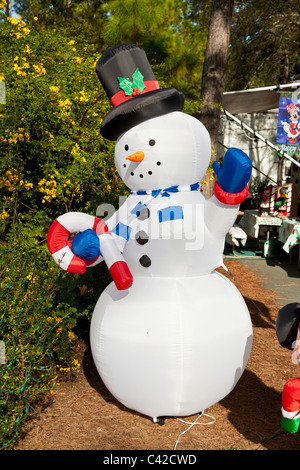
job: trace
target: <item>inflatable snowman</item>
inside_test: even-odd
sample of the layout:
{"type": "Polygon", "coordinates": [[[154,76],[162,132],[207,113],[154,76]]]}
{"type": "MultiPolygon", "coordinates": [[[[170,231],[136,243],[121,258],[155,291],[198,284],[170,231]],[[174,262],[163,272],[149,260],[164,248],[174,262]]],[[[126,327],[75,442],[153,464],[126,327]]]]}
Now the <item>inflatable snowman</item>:
{"type": "Polygon", "coordinates": [[[200,121],[182,112],[185,96],[174,88],[160,89],[143,49],[131,44],[124,44],[108,50],[97,63],[96,72],[114,108],[103,119],[101,130],[103,137],[115,141],[115,163],[120,176],[132,193],[109,220],[104,221],[86,214],[68,213],[58,218],[49,230],[48,247],[55,261],[70,272],[84,272],[87,266],[94,266],[104,259],[114,280],[102,293],[95,307],[91,323],[90,336],[93,358],[102,380],[113,395],[126,407],[151,417],[155,423],[159,417],[174,416],[187,416],[203,411],[226,396],[235,386],[244,371],[252,346],[252,328],[249,313],[241,294],[227,278],[214,270],[221,265],[225,236],[236,220],[240,203],[247,197],[251,166],[249,158],[239,149],[228,149],[222,166],[214,164],[217,179],[212,198],[206,199],[199,190],[199,182],[204,176],[210,161],[211,149],[209,134],[200,121]],[[68,242],[69,233],[79,232],[72,242],[68,242]]]}

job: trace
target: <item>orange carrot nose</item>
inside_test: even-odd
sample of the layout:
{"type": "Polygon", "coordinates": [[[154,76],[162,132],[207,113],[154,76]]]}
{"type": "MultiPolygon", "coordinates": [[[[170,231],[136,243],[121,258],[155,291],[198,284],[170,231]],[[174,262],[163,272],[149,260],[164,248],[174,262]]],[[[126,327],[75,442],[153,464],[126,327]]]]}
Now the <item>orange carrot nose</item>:
{"type": "Polygon", "coordinates": [[[145,155],[144,152],[140,151],[138,151],[133,154],[127,157],[125,158],[133,162],[140,162],[144,159],[145,155]]]}

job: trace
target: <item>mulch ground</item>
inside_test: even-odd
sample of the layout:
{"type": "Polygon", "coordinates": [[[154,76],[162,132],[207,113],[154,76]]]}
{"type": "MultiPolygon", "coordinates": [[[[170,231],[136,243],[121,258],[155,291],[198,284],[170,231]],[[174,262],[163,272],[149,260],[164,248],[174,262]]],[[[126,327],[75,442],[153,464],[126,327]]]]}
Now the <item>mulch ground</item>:
{"type": "Polygon", "coordinates": [[[80,342],[77,347],[77,357],[81,365],[78,377],[74,380],[62,381],[57,389],[50,396],[49,405],[34,418],[30,420],[24,433],[15,446],[15,450],[154,450],[174,451],[175,445],[177,451],[216,450],[300,450],[300,432],[293,434],[286,433],[280,428],[281,414],[281,396],[283,387],[286,381],[298,376],[299,370],[292,364],[290,352],[280,347],[276,339],[275,326],[278,309],[273,292],[264,290],[260,277],[237,260],[228,260],[226,264],[230,273],[229,277],[237,286],[246,301],[252,318],[254,338],[252,352],[246,370],[234,390],[224,399],[205,411],[205,415],[188,417],[185,423],[175,418],[167,418],[163,425],[153,423],[152,419],[127,409],[122,405],[108,392],[95,369],[89,348],[88,342],[80,342]],[[197,424],[188,429],[191,423],[198,418],[197,424]]]}

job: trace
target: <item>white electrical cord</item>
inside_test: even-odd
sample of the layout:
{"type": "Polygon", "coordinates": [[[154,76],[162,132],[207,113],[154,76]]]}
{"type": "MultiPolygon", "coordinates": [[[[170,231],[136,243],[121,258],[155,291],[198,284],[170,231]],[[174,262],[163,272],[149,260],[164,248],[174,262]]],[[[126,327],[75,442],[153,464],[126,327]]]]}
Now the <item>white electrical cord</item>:
{"type": "Polygon", "coordinates": [[[217,420],[213,417],[203,412],[201,412],[198,416],[193,423],[188,422],[181,419],[179,418],[175,418],[179,421],[185,424],[188,424],[189,426],[186,430],[179,434],[175,444],[174,446],[174,450],[176,450],[178,444],[181,436],[188,432],[194,425],[207,425],[214,424],[216,421],[217,420]],[[206,423],[198,422],[198,419],[203,416],[205,416],[211,418],[212,421],[206,423]]]}

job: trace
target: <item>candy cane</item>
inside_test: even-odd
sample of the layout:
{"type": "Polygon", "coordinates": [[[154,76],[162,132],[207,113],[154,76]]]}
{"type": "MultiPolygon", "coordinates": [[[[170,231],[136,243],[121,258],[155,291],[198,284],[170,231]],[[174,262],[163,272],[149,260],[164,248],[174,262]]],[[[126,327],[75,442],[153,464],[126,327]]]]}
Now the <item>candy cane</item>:
{"type": "Polygon", "coordinates": [[[48,248],[55,262],[63,269],[72,273],[84,273],[87,266],[92,266],[98,263],[101,255],[106,263],[118,290],[128,289],[132,285],[133,279],[129,269],[122,255],[119,250],[113,237],[103,219],[98,218],[87,214],[76,212],[71,212],[58,217],[52,224],[48,232],[47,243],[48,248]],[[100,254],[93,260],[88,262],[75,255],[72,251],[72,243],[68,237],[73,233],[82,232],[87,229],[91,229],[95,231],[99,237],[100,243],[100,254]]]}

